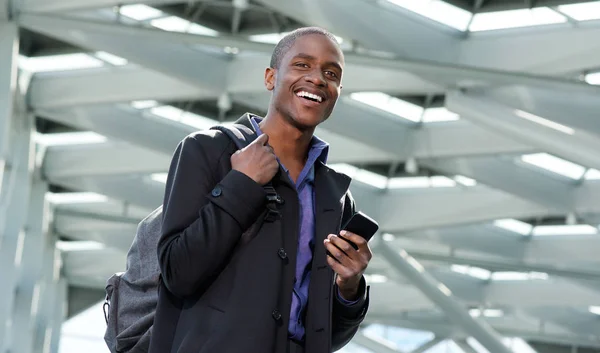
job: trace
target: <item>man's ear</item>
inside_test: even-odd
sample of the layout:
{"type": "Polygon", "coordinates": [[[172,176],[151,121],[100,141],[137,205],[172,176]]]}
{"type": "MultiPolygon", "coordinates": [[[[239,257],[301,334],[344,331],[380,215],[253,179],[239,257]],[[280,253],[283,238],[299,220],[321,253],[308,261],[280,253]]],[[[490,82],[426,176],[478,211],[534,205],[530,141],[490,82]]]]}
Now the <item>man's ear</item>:
{"type": "Polygon", "coordinates": [[[275,76],[276,70],[270,67],[268,67],[265,72],[265,85],[267,89],[267,90],[271,91],[274,89],[275,83],[275,76]]]}

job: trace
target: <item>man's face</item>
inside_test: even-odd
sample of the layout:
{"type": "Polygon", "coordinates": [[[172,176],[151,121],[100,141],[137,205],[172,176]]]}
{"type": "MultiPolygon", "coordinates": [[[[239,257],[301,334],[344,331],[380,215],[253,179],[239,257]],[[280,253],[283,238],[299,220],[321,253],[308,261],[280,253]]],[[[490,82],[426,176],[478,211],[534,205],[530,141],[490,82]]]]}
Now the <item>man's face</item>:
{"type": "Polygon", "coordinates": [[[273,107],[299,129],[304,129],[314,128],[330,116],[339,96],[344,62],[343,55],[336,45],[326,36],[317,34],[299,37],[282,59],[278,69],[267,69],[265,80],[267,88],[273,91],[273,107]]]}

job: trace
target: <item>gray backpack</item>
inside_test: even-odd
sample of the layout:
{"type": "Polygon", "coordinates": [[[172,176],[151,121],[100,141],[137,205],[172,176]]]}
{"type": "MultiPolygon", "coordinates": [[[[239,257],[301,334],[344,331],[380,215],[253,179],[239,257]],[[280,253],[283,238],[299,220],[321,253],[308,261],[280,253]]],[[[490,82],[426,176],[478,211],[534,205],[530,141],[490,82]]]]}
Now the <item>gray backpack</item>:
{"type": "MultiPolygon", "coordinates": [[[[162,214],[162,206],[160,206],[139,223],[133,242],[128,252],[125,272],[115,274],[108,279],[106,287],[106,297],[103,308],[107,326],[104,338],[111,353],[146,353],[149,347],[155,312],[158,300],[158,290],[160,278],[160,268],[158,263],[157,246],[161,234],[162,214]]],[[[257,227],[261,227],[264,221],[271,222],[279,217],[279,212],[277,206],[281,199],[270,183],[264,186],[267,195],[267,207],[257,221],[241,238],[235,251],[250,240],[248,234],[253,234],[257,227]]],[[[256,137],[255,132],[240,124],[225,126],[218,126],[211,128],[221,131],[233,141],[238,149],[245,147],[256,137]]]]}

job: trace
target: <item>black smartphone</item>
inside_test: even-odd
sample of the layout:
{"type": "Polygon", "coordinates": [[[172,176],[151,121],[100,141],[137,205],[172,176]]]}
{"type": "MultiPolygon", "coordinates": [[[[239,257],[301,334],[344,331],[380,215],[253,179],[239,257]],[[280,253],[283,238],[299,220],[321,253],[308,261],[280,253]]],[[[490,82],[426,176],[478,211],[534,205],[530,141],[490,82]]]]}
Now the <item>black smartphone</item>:
{"type": "MultiPolygon", "coordinates": [[[[378,230],[379,226],[377,222],[362,212],[358,211],[342,226],[342,230],[348,231],[358,235],[364,238],[368,242],[378,230]]],[[[346,241],[356,250],[358,247],[356,244],[340,235],[340,238],[346,241]]],[[[331,256],[328,250],[327,255],[331,256]]]]}

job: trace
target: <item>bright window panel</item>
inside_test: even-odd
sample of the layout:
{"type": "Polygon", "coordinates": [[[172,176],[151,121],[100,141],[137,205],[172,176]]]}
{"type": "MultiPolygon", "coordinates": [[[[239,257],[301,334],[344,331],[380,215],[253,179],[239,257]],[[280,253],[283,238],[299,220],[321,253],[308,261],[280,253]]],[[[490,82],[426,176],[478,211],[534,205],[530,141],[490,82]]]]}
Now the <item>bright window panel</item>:
{"type": "Polygon", "coordinates": [[[454,113],[443,107],[438,108],[430,108],[426,109],[421,120],[425,123],[442,122],[455,121],[460,119],[458,114],[454,113]]]}
{"type": "Polygon", "coordinates": [[[32,73],[43,72],[68,71],[71,70],[95,68],[105,66],[104,62],[87,54],[81,53],[76,53],[74,54],[67,54],[47,56],[37,57],[26,57],[20,55],[18,65],[21,69],[32,73]]]}
{"type": "Polygon", "coordinates": [[[600,19],[600,1],[594,1],[596,2],[581,3],[577,4],[561,5],[557,7],[559,11],[576,20],[579,21],[595,20],[600,19]]]}
{"type": "Polygon", "coordinates": [[[594,73],[586,75],[586,82],[593,85],[600,85],[600,73],[594,73]]]}
{"type": "Polygon", "coordinates": [[[123,66],[128,64],[128,60],[125,59],[106,52],[100,51],[101,52],[96,52],[95,56],[100,59],[113,65],[118,66],[123,66]]]}
{"type": "Polygon", "coordinates": [[[544,273],[532,272],[494,272],[491,278],[495,281],[522,281],[536,279],[540,280],[544,280],[548,278],[548,274],[544,273]]]}
{"type": "Polygon", "coordinates": [[[76,251],[84,251],[101,250],[105,248],[104,244],[94,241],[56,241],[56,248],[60,250],[65,252],[76,251]]]}
{"type": "Polygon", "coordinates": [[[390,178],[388,186],[390,189],[413,188],[427,188],[431,185],[428,177],[397,177],[395,178],[390,178]]]}
{"type": "Polygon", "coordinates": [[[165,184],[169,175],[166,173],[157,173],[151,175],[151,179],[157,182],[165,184]]]}
{"type": "Polygon", "coordinates": [[[575,132],[573,128],[566,126],[544,118],[538,116],[521,110],[515,110],[515,115],[522,118],[561,132],[571,135],[575,132]]]}
{"type": "MultiPolygon", "coordinates": [[[[502,310],[496,309],[484,309],[483,311],[483,316],[486,317],[502,317],[504,314],[502,310]]],[[[471,309],[470,311],[469,309],[469,314],[473,317],[481,317],[482,313],[480,309],[471,309]]]]}
{"type": "Polygon", "coordinates": [[[186,20],[175,16],[171,16],[162,18],[151,21],[151,25],[158,28],[171,32],[178,32],[187,33],[210,36],[218,36],[219,32],[214,30],[186,20]]]}
{"type": "Polygon", "coordinates": [[[134,5],[128,5],[120,7],[120,13],[123,15],[138,21],[143,21],[162,16],[163,12],[157,9],[141,4],[136,4],[134,5]]]}
{"type": "Polygon", "coordinates": [[[367,282],[372,283],[384,283],[388,281],[388,279],[385,275],[377,274],[366,274],[364,275],[367,282]]]}
{"type": "Polygon", "coordinates": [[[361,168],[355,175],[353,179],[360,182],[373,186],[380,189],[385,189],[387,186],[388,178],[382,175],[365,170],[361,168]]]}
{"type": "Polygon", "coordinates": [[[589,169],[585,174],[584,178],[587,180],[600,180],[600,171],[596,169],[589,169]]]}
{"type": "Polygon", "coordinates": [[[41,134],[36,132],[34,135],[34,141],[39,144],[47,146],[55,146],[74,145],[103,143],[103,142],[107,141],[107,138],[94,132],[75,132],[61,133],[41,134]]]}
{"type": "Polygon", "coordinates": [[[105,195],[89,192],[75,192],[71,193],[46,193],[45,197],[47,201],[53,204],[63,204],[86,203],[100,203],[105,202],[109,199],[105,195]]]}
{"type": "Polygon", "coordinates": [[[554,24],[567,22],[567,18],[564,16],[546,7],[538,7],[540,8],[514,10],[484,13],[480,13],[475,15],[469,29],[471,32],[480,31],[493,30],[532,26],[554,24]]]}
{"type": "Polygon", "coordinates": [[[546,153],[538,153],[534,154],[524,155],[520,158],[525,162],[538,167],[575,180],[580,180],[587,170],[582,166],[546,153]]]}
{"type": "Polygon", "coordinates": [[[599,229],[590,225],[582,224],[580,225],[564,225],[542,226],[538,226],[533,229],[533,236],[541,236],[564,235],[584,235],[597,234],[599,229]]]}
{"type": "Polygon", "coordinates": [[[355,100],[368,105],[385,111],[407,120],[414,122],[420,122],[424,112],[424,108],[388,95],[382,92],[359,92],[350,94],[350,97],[355,100]]]}
{"type": "Polygon", "coordinates": [[[500,228],[523,235],[527,235],[531,233],[533,226],[527,223],[514,219],[502,219],[494,221],[494,225],[500,228]]]}
{"type": "Polygon", "coordinates": [[[146,100],[142,101],[133,101],[131,104],[131,106],[137,109],[145,109],[155,107],[158,105],[158,102],[154,100],[146,100]]]}
{"type": "Polygon", "coordinates": [[[487,280],[491,278],[491,272],[488,270],[476,267],[467,266],[463,265],[452,265],[451,268],[452,271],[473,277],[484,280],[487,280]]]}
{"type": "Polygon", "coordinates": [[[73,353],[77,352],[94,353],[110,353],[103,338],[106,328],[106,324],[102,308],[103,300],[66,321],[61,327],[61,336],[58,353],[73,353]]]}
{"type": "Polygon", "coordinates": [[[418,1],[412,0],[387,0],[391,3],[443,24],[462,31],[466,31],[472,16],[473,16],[471,12],[462,9],[440,0],[422,0],[418,1]]]}
{"type": "MultiPolygon", "coordinates": [[[[252,35],[248,37],[248,40],[261,43],[270,44],[276,45],[283,37],[291,32],[282,32],[280,33],[271,33],[252,35]]],[[[344,44],[343,38],[334,35],[337,41],[340,45],[344,44]]]]}
{"type": "Polygon", "coordinates": [[[171,120],[179,122],[196,128],[200,130],[208,129],[218,124],[218,122],[209,118],[198,115],[193,113],[187,112],[175,107],[171,106],[158,106],[160,107],[155,107],[150,110],[152,114],[171,120]]]}
{"type": "Polygon", "coordinates": [[[474,179],[459,175],[457,175],[453,178],[456,182],[465,186],[475,186],[477,185],[477,181],[474,179]]]}
{"type": "Polygon", "coordinates": [[[590,306],[589,309],[590,312],[597,315],[600,315],[600,306],[590,306]]]}

